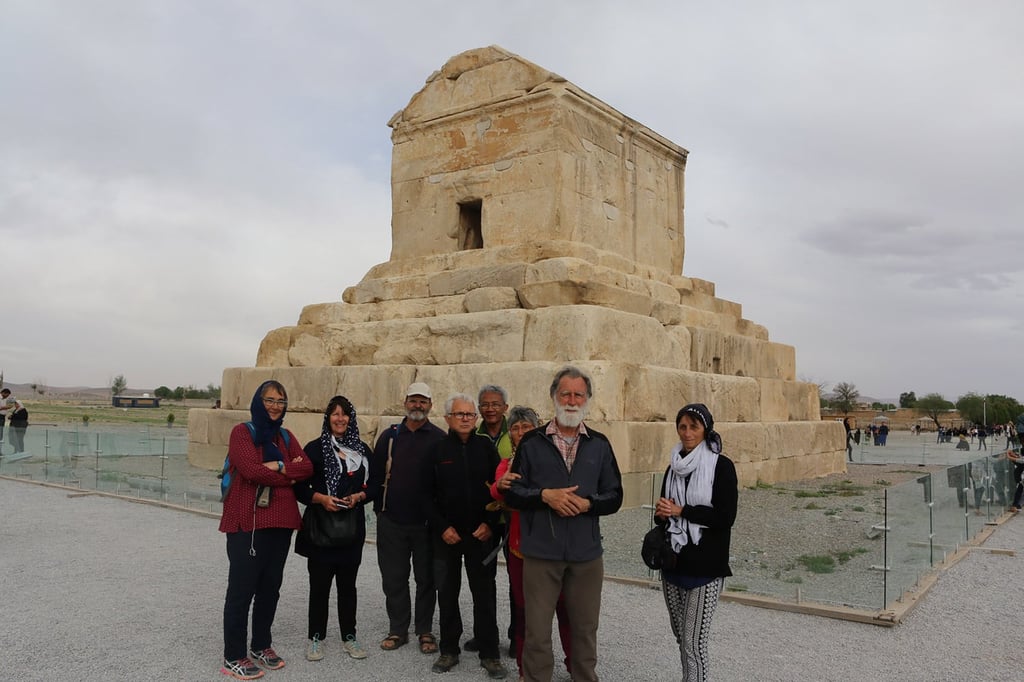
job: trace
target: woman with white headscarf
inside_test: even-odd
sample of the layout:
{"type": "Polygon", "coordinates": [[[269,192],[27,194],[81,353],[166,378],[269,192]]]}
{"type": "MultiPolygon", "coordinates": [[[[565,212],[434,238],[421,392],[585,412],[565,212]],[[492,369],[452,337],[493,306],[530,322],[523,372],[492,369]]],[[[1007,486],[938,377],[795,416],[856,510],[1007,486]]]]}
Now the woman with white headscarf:
{"type": "Polygon", "coordinates": [[[679,645],[684,682],[703,682],[708,677],[708,643],[711,622],[726,576],[733,575],[728,565],[731,530],[737,513],[738,487],[736,472],[732,461],[721,453],[722,439],[713,429],[714,419],[705,405],[697,403],[684,406],[675,417],[680,442],[673,448],[655,511],[657,523],[666,525],[675,559],[673,565],[662,568],[662,586],[673,632],[679,645]]]}

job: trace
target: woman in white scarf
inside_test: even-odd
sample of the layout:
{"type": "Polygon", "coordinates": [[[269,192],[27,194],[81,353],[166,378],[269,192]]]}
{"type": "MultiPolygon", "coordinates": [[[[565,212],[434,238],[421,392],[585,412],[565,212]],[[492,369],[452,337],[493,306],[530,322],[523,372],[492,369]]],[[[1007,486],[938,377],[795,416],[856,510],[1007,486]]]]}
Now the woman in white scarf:
{"type": "Polygon", "coordinates": [[[665,525],[676,558],[675,565],[662,569],[662,586],[673,632],[679,646],[684,682],[707,680],[708,644],[711,622],[726,576],[732,575],[728,563],[731,528],[735,520],[738,498],[737,476],[732,461],[722,453],[722,440],[714,430],[713,416],[705,405],[697,403],[684,406],[675,417],[680,442],[672,449],[655,513],[657,523],[665,525]]]}

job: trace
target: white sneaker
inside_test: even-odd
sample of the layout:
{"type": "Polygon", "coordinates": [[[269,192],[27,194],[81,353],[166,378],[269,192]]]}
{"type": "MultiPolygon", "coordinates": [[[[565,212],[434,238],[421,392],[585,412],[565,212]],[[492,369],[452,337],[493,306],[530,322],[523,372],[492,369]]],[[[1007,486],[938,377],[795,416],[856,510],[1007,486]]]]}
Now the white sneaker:
{"type": "Polygon", "coordinates": [[[306,659],[309,661],[318,661],[323,659],[325,655],[322,641],[315,634],[313,638],[308,642],[306,652],[306,659]]]}
{"type": "Polygon", "coordinates": [[[343,641],[342,646],[351,658],[356,659],[363,659],[367,657],[367,653],[355,638],[354,636],[349,636],[343,641]]]}

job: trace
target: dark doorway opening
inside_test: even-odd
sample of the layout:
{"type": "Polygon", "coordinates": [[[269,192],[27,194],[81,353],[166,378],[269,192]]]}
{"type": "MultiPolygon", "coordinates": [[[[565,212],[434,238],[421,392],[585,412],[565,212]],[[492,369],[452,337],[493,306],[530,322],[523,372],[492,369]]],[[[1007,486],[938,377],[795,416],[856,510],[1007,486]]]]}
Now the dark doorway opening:
{"type": "Polygon", "coordinates": [[[479,249],[483,248],[482,225],[482,200],[474,200],[460,203],[459,204],[459,250],[479,249]]]}

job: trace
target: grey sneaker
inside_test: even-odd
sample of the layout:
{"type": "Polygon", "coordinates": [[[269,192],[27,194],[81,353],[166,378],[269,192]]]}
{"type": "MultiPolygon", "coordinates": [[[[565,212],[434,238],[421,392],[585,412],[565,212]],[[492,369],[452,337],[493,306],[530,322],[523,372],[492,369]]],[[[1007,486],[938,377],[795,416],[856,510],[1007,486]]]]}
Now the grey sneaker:
{"type": "Polygon", "coordinates": [[[459,663],[459,659],[458,655],[442,654],[432,666],[432,671],[435,673],[446,673],[452,670],[459,663]]]}
{"type": "Polygon", "coordinates": [[[498,659],[484,658],[480,660],[480,666],[486,670],[489,678],[501,680],[507,678],[508,672],[503,663],[498,659]]]}
{"type": "Polygon", "coordinates": [[[260,678],[264,676],[264,671],[258,667],[248,658],[243,658],[229,661],[225,660],[221,669],[221,673],[240,680],[252,680],[260,678]]]}
{"type": "Polygon", "coordinates": [[[319,638],[318,635],[314,635],[314,637],[308,642],[306,650],[306,659],[309,661],[318,661],[323,659],[325,655],[323,643],[319,638]]]}
{"type": "Polygon", "coordinates": [[[342,643],[343,648],[352,659],[363,659],[367,657],[367,653],[354,636],[348,636],[342,643]]]}
{"type": "Polygon", "coordinates": [[[250,657],[256,664],[265,669],[270,670],[275,670],[284,667],[285,663],[276,653],[273,648],[268,647],[259,651],[250,650],[250,657]]]}

